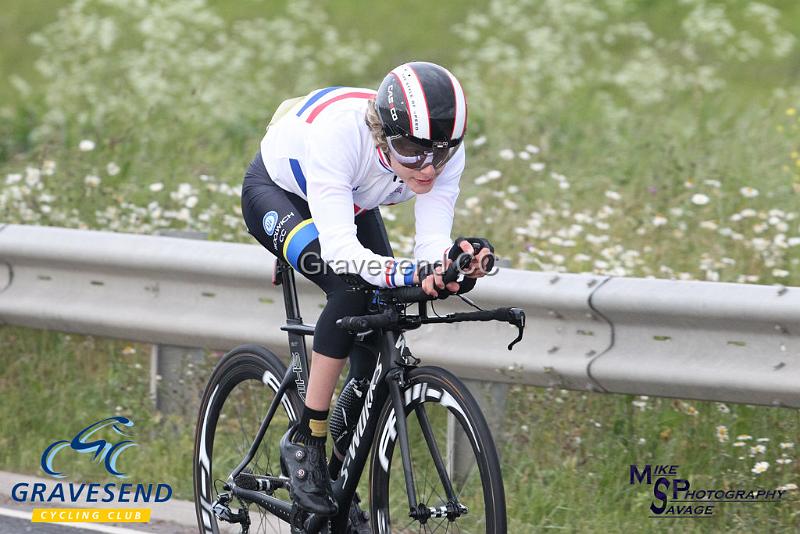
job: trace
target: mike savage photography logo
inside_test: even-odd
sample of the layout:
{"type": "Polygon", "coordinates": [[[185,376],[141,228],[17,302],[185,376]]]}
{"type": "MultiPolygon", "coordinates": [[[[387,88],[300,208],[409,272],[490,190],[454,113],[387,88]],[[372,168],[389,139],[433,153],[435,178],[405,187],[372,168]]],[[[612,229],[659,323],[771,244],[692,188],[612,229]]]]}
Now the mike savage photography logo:
{"type": "Polygon", "coordinates": [[[631,464],[629,471],[629,485],[651,485],[654,499],[649,506],[650,518],[703,518],[712,517],[720,503],[731,503],[728,505],[762,503],[779,503],[788,491],[784,489],[770,490],[762,488],[729,489],[713,487],[695,488],[688,479],[679,478],[679,465],[651,464],[631,464]]]}
{"type": "Polygon", "coordinates": [[[151,510],[137,505],[166,502],[171,499],[173,491],[171,485],[164,483],[121,483],[129,476],[122,466],[122,456],[125,451],[138,446],[130,435],[135,423],[127,417],[115,416],[100,420],[82,428],[69,439],[59,439],[48,445],[41,454],[40,465],[45,474],[59,481],[68,476],[58,468],[59,461],[64,461],[66,456],[71,454],[102,465],[107,473],[120,481],[103,483],[97,482],[17,482],[12,489],[12,499],[17,503],[42,504],[54,504],[54,507],[33,508],[31,522],[130,522],[145,523],[150,521],[151,510]],[[73,506],[93,503],[116,504],[120,507],[109,507],[79,508],[73,506]],[[61,508],[57,505],[72,506],[69,508],[61,508]]]}

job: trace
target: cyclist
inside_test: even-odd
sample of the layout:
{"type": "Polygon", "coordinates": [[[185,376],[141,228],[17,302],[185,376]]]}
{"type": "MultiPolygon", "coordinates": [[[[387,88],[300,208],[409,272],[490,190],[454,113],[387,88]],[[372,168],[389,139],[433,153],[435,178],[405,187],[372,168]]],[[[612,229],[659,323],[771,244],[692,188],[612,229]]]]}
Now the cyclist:
{"type": "MultiPolygon", "coordinates": [[[[242,191],[242,212],[250,233],[272,253],[284,259],[326,293],[327,303],[316,324],[309,381],[301,419],[281,441],[281,456],[290,474],[292,498],[305,511],[333,516],[338,510],[332,495],[325,448],[330,401],[347,356],[351,357],[348,380],[370,377],[375,364],[374,357],[354,344],[353,335],[336,327],[335,321],[344,316],[365,315],[369,299],[364,293],[351,291],[355,275],[374,286],[389,287],[420,284],[429,295],[458,291],[458,283],[443,284],[441,274],[449,264],[448,252],[454,245],[450,236],[460,177],[465,165],[464,135],[467,123],[467,101],[459,81],[446,69],[433,63],[413,62],[398,66],[385,77],[377,91],[348,87],[329,87],[282,103],[271,120],[258,152],[246,173],[242,191]],[[413,261],[394,259],[378,207],[405,201],[415,196],[416,237],[413,261]]],[[[482,263],[491,250],[485,246],[464,272],[473,277],[483,276],[482,263]]],[[[461,238],[454,249],[472,253],[472,246],[461,238]]]]}

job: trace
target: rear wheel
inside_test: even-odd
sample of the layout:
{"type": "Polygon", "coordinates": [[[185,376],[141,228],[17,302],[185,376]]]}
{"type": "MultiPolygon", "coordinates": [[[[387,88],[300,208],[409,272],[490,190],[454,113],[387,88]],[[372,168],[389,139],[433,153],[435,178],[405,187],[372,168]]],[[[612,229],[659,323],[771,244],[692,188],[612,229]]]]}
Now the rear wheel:
{"type": "Polygon", "coordinates": [[[373,444],[370,477],[370,495],[372,526],[374,533],[450,532],[502,534],[506,532],[506,515],[504,490],[499,461],[490,431],[477,403],[462,382],[446,370],[434,367],[424,367],[409,371],[407,378],[408,384],[402,391],[411,450],[411,465],[417,496],[417,518],[411,517],[400,449],[397,444],[396,417],[390,401],[385,405],[378,426],[377,441],[373,444]]]}
{"type": "MultiPolygon", "coordinates": [[[[251,445],[286,372],[286,368],[276,355],[261,346],[245,345],[236,348],[224,356],[216,366],[203,395],[196,432],[193,462],[195,506],[200,532],[210,534],[242,532],[241,526],[218,520],[212,509],[227,478],[245,456],[251,445]]],[[[254,474],[276,476],[281,475],[279,445],[281,436],[299,415],[302,405],[296,390],[288,390],[269,426],[262,442],[248,468],[254,474]]],[[[254,504],[242,503],[234,498],[230,505],[233,512],[243,506],[249,508],[251,533],[288,532],[290,527],[254,504]]],[[[275,496],[289,500],[288,493],[279,489],[275,496]]]]}

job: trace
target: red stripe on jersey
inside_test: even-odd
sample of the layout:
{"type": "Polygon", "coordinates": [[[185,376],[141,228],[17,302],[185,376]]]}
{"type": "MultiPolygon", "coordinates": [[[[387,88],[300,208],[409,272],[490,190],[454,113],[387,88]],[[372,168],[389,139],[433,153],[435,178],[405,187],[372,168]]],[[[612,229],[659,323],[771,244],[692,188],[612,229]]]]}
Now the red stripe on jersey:
{"type": "Polygon", "coordinates": [[[374,93],[355,92],[351,92],[342,94],[330,99],[314,108],[305,121],[308,123],[312,123],[317,116],[328,106],[333,103],[348,98],[363,98],[368,99],[376,97],[374,93]]]}
{"type": "Polygon", "coordinates": [[[389,263],[387,263],[385,271],[385,280],[387,287],[393,287],[392,281],[391,278],[391,268],[393,264],[389,263]]]}

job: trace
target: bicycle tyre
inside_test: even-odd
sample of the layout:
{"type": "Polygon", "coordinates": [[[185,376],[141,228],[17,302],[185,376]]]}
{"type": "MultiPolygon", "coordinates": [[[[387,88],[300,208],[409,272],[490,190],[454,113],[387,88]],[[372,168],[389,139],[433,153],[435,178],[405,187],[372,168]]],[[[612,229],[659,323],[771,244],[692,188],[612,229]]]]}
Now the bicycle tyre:
{"type": "MultiPolygon", "coordinates": [[[[490,430],[476,401],[463,383],[447,370],[435,366],[412,369],[407,375],[407,384],[401,391],[405,407],[412,461],[412,468],[419,502],[435,508],[446,503],[444,487],[436,471],[431,452],[424,439],[419,417],[410,416],[420,405],[424,406],[439,451],[448,453],[441,455],[460,502],[470,510],[466,515],[456,518],[458,532],[484,532],[488,534],[505,534],[507,523],[504,489],[499,460],[490,430]],[[459,437],[461,456],[457,458],[442,437],[442,425],[451,427],[446,432],[459,437]],[[466,482],[476,483],[474,475],[478,476],[480,487],[466,490],[466,482]],[[432,489],[423,487],[432,479],[432,489]],[[469,442],[469,448],[464,447],[463,442],[469,442]],[[454,466],[458,461],[460,470],[454,466]]],[[[449,531],[448,517],[431,517],[423,524],[409,518],[409,506],[391,401],[387,401],[383,408],[372,452],[370,471],[370,501],[372,528],[375,533],[449,531]]]]}
{"type": "MultiPolygon", "coordinates": [[[[211,507],[217,496],[215,481],[224,480],[244,457],[271,402],[286,372],[286,367],[276,355],[264,347],[253,345],[242,345],[225,354],[215,367],[204,391],[196,427],[193,463],[193,479],[196,514],[200,533],[217,534],[223,532],[240,531],[239,527],[218,521],[211,507]],[[238,415],[238,422],[233,421],[228,412],[238,415]]],[[[257,455],[250,464],[263,474],[279,474],[279,439],[289,425],[295,422],[301,413],[302,403],[296,391],[290,389],[286,394],[269,427],[257,455]]],[[[255,505],[248,505],[251,515],[256,512],[264,525],[274,525],[278,520],[255,505]]],[[[251,528],[253,532],[261,532],[254,522],[251,528]]],[[[281,526],[287,533],[290,529],[285,523],[281,526]]]]}

